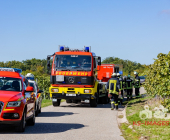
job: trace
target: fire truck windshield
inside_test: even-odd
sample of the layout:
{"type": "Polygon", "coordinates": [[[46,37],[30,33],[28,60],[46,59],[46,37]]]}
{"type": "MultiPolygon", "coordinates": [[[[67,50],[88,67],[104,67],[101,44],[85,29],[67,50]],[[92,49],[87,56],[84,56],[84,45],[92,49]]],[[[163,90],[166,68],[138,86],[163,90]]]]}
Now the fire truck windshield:
{"type": "Polygon", "coordinates": [[[61,70],[72,71],[70,70],[83,71],[91,71],[91,56],[81,55],[56,55],[55,58],[55,64],[56,70],[60,71],[61,70]]]}
{"type": "Polygon", "coordinates": [[[0,77],[0,90],[11,91],[22,91],[22,87],[21,80],[17,78],[4,77],[0,77]]]}

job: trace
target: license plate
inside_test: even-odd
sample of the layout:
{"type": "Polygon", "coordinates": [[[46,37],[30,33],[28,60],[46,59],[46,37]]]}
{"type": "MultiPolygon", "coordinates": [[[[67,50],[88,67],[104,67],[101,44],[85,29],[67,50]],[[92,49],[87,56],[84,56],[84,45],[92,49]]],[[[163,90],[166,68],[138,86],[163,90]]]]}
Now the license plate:
{"type": "Polygon", "coordinates": [[[57,99],[52,99],[52,101],[57,102],[57,99]]]}
{"type": "Polygon", "coordinates": [[[76,96],[76,94],[66,94],[66,96],[76,96]]]}

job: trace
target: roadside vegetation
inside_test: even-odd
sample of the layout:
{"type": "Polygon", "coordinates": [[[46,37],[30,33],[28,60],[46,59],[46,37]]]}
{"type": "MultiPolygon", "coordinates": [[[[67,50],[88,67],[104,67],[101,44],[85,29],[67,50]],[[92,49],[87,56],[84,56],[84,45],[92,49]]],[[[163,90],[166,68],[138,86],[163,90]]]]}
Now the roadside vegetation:
{"type": "MultiPolygon", "coordinates": [[[[52,100],[48,99],[43,99],[42,102],[41,106],[42,108],[45,107],[52,105],[52,100]]],[[[62,99],[61,102],[64,102],[66,100],[62,99]]]]}
{"type": "Polygon", "coordinates": [[[128,60],[124,60],[117,57],[109,57],[105,58],[102,62],[102,63],[111,64],[123,64],[123,75],[125,76],[126,74],[126,77],[129,73],[132,77],[134,75],[133,72],[136,71],[140,74],[138,75],[142,74],[147,66],[148,65],[143,65],[139,63],[128,60]]]}
{"type": "Polygon", "coordinates": [[[155,140],[159,139],[158,140],[170,139],[170,133],[169,135],[170,129],[170,114],[162,111],[164,111],[163,107],[162,109],[159,108],[161,104],[161,99],[159,98],[152,98],[152,96],[147,96],[143,98],[135,99],[131,100],[127,105],[126,112],[126,116],[129,123],[125,123],[121,124],[120,128],[121,128],[123,135],[126,140],[155,140]],[[146,108],[146,106],[147,104],[149,108],[146,108]]]}
{"type": "Polygon", "coordinates": [[[164,54],[162,53],[158,54],[157,59],[155,59],[154,63],[148,66],[148,68],[144,71],[143,75],[147,75],[146,78],[144,85],[144,87],[148,94],[154,97],[157,96],[164,99],[163,101],[162,99],[162,106],[163,104],[165,108],[166,106],[170,111],[170,97],[169,99],[170,91],[170,51],[168,54],[164,54]]]}

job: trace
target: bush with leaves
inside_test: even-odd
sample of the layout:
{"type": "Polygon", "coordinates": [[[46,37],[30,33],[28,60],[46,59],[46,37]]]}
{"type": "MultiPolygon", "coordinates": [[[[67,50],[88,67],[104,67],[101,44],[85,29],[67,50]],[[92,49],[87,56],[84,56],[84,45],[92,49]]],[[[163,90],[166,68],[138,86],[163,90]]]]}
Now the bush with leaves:
{"type": "Polygon", "coordinates": [[[150,65],[149,66],[145,71],[143,74],[143,75],[147,75],[144,85],[145,89],[147,92],[149,94],[153,96],[157,95],[165,99],[163,103],[165,106],[165,104],[169,104],[169,101],[166,100],[169,100],[170,90],[170,51],[168,54],[164,54],[162,53],[158,54],[157,59],[155,59],[154,63],[150,65]]]}

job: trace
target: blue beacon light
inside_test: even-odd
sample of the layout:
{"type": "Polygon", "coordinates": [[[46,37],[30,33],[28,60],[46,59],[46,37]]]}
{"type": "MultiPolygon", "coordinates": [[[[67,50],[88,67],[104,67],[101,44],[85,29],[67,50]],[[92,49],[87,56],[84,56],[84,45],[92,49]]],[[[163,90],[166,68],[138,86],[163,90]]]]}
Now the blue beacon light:
{"type": "Polygon", "coordinates": [[[89,47],[85,47],[85,52],[89,52],[89,47]]]}
{"type": "Polygon", "coordinates": [[[60,51],[64,51],[64,47],[62,46],[60,46],[60,51]]]}

